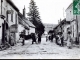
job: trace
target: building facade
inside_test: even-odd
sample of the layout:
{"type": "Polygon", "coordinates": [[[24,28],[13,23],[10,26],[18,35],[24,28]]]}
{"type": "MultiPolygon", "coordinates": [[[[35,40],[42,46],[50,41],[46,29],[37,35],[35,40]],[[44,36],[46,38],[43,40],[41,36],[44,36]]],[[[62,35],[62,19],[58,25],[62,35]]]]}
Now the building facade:
{"type": "Polygon", "coordinates": [[[27,19],[26,18],[26,22],[29,26],[29,34],[34,33],[36,33],[35,29],[37,28],[32,24],[32,22],[27,19]]]}
{"type": "MultiPolygon", "coordinates": [[[[9,44],[13,45],[17,42],[14,40],[16,40],[16,36],[15,38],[17,32],[18,18],[18,14],[19,10],[18,9],[11,0],[0,0],[0,19],[2,22],[0,24],[1,26],[0,31],[3,31],[2,32],[2,34],[0,36],[3,36],[0,38],[1,42],[1,43],[5,43],[6,40],[10,43],[9,44]],[[5,39],[5,37],[6,35],[7,37],[6,36],[7,39],[5,39]],[[12,38],[11,39],[11,37],[12,37],[12,38]]],[[[1,32],[0,32],[0,33],[1,33],[1,32]]]]}
{"type": "Polygon", "coordinates": [[[80,26],[79,28],[80,22],[80,15],[73,15],[73,4],[72,2],[66,10],[66,20],[71,22],[70,25],[71,30],[72,34],[71,32],[71,36],[74,42],[75,41],[78,39],[79,41],[78,37],[79,39],[80,26]]]}
{"type": "Polygon", "coordinates": [[[28,33],[27,31],[28,34],[26,35],[33,33],[35,33],[35,27],[32,23],[32,22],[27,19],[29,18],[26,18],[26,9],[24,5],[23,14],[23,19],[27,25],[25,25],[29,27],[28,33]]]}
{"type": "Polygon", "coordinates": [[[19,40],[20,36],[19,36],[21,32],[25,31],[25,35],[29,35],[29,30],[30,30],[29,26],[25,21],[24,17],[19,11],[18,18],[18,32],[16,38],[17,36],[17,42],[19,40]]]}
{"type": "Polygon", "coordinates": [[[35,27],[26,17],[26,10],[24,6],[23,13],[22,15],[19,11],[18,16],[18,32],[16,38],[17,36],[17,42],[19,40],[20,36],[19,36],[21,32],[25,31],[25,35],[30,35],[31,33],[35,33],[35,27]]]}
{"type": "Polygon", "coordinates": [[[66,21],[66,18],[61,21],[59,23],[53,30],[56,35],[61,33],[61,31],[64,37],[65,42],[67,39],[67,35],[68,29],[70,26],[70,21],[66,21]]]}

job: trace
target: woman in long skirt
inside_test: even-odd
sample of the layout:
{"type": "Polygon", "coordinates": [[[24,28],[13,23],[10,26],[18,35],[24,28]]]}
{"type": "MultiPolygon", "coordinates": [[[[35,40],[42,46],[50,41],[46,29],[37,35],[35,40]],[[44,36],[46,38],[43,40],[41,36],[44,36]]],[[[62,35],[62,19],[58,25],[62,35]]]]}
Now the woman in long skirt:
{"type": "Polygon", "coordinates": [[[71,32],[68,32],[68,38],[67,42],[67,46],[70,50],[72,47],[72,41],[71,36],[71,32]]]}

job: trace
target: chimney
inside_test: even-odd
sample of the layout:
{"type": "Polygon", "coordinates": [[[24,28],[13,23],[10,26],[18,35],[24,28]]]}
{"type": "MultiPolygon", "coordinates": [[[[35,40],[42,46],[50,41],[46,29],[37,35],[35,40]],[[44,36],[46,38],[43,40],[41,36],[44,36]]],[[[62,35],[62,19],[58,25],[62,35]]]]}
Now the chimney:
{"type": "Polygon", "coordinates": [[[60,21],[61,23],[61,19],[60,17],[60,21]]]}
{"type": "Polygon", "coordinates": [[[58,25],[60,21],[58,19],[58,25]]]}
{"type": "Polygon", "coordinates": [[[25,6],[24,4],[23,15],[25,18],[26,16],[26,11],[25,6]]]}

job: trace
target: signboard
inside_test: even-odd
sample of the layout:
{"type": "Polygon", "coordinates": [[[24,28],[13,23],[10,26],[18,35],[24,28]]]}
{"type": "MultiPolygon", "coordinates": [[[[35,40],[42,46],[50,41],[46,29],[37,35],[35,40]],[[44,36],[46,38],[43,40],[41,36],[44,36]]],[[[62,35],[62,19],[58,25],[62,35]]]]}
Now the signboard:
{"type": "Polygon", "coordinates": [[[9,14],[13,14],[13,10],[7,10],[8,15],[9,14]]]}
{"type": "Polygon", "coordinates": [[[10,28],[10,32],[14,33],[17,32],[18,28],[17,30],[17,25],[15,24],[16,25],[12,25],[10,28]]]}
{"type": "Polygon", "coordinates": [[[73,0],[73,15],[80,15],[80,0],[73,0]]]}

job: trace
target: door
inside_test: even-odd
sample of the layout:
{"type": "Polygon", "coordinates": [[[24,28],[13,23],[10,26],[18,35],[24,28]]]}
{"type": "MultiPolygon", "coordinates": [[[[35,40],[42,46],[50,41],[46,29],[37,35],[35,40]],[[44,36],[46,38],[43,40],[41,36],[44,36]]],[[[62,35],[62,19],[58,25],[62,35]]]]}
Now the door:
{"type": "Polygon", "coordinates": [[[5,41],[4,36],[5,34],[4,31],[5,33],[4,28],[4,24],[2,24],[2,43],[3,45],[5,41]]]}
{"type": "Polygon", "coordinates": [[[10,33],[10,43],[13,47],[16,42],[15,35],[15,34],[16,33],[10,33]]]}

